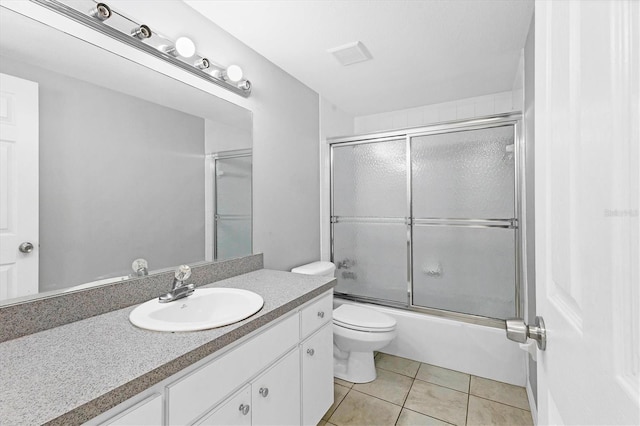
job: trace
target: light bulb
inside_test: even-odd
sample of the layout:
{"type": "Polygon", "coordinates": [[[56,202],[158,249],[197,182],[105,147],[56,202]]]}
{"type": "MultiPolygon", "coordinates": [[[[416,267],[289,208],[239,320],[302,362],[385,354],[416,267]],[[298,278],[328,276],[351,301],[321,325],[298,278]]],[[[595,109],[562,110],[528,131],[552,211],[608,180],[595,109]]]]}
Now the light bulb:
{"type": "Polygon", "coordinates": [[[243,76],[243,72],[241,68],[237,65],[231,65],[226,69],[225,73],[228,80],[235,82],[237,82],[241,80],[243,76]]]}
{"type": "Polygon", "coordinates": [[[178,54],[183,57],[188,58],[192,57],[196,53],[196,48],[194,42],[190,39],[186,37],[179,37],[175,43],[175,48],[178,54]]]}

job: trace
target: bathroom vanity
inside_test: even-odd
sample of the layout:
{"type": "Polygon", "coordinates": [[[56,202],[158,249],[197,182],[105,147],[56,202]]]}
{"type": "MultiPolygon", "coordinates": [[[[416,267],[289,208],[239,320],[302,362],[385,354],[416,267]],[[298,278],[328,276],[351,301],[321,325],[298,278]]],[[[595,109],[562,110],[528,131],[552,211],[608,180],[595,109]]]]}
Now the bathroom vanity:
{"type": "Polygon", "coordinates": [[[316,424],[333,402],[332,289],[336,280],[262,269],[217,282],[209,286],[247,289],[260,294],[266,301],[261,311],[243,321],[220,328],[195,332],[169,333],[142,330],[129,323],[128,316],[134,306],[5,342],[0,345],[0,356],[3,360],[3,400],[0,417],[9,424],[172,424],[230,425],[273,424],[316,424]]]}

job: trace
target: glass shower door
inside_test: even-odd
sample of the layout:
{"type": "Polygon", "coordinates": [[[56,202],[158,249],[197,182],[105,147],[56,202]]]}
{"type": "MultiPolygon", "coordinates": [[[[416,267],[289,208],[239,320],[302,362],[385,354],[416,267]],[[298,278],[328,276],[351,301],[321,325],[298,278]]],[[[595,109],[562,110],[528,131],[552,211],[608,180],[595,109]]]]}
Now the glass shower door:
{"type": "Polygon", "coordinates": [[[413,305],[500,319],[516,316],[516,250],[514,138],[514,127],[510,125],[476,130],[459,131],[415,137],[411,139],[413,215],[413,232],[412,291],[413,305]]]}
{"type": "Polygon", "coordinates": [[[248,255],[252,253],[251,240],[251,206],[252,158],[250,154],[236,154],[232,152],[227,156],[220,154],[215,160],[214,187],[215,194],[214,205],[214,259],[226,259],[248,255]]]}
{"type": "Polygon", "coordinates": [[[408,299],[407,242],[409,229],[407,223],[408,212],[407,189],[407,161],[406,138],[401,139],[332,146],[332,210],[331,217],[333,254],[332,260],[337,266],[336,276],[338,281],[336,293],[406,304],[408,299]]]}

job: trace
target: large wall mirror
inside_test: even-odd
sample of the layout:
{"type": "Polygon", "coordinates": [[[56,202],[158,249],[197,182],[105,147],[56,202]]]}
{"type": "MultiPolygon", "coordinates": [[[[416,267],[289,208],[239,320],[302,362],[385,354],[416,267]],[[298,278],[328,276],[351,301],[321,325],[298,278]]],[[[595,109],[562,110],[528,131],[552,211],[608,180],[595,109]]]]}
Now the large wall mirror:
{"type": "Polygon", "coordinates": [[[0,125],[0,305],[111,282],[171,268],[181,264],[192,264],[251,254],[251,176],[252,118],[250,111],[0,6],[0,70],[2,76],[0,125]]]}

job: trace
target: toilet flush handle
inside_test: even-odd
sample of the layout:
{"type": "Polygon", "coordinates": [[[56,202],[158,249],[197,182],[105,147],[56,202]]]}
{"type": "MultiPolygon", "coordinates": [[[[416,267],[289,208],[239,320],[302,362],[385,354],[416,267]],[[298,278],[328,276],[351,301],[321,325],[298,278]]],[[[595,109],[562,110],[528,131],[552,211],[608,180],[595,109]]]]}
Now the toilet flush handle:
{"type": "Polygon", "coordinates": [[[319,318],[322,318],[320,319],[324,318],[325,314],[324,311],[319,311],[317,314],[319,318]]]}

